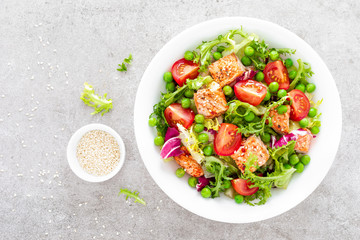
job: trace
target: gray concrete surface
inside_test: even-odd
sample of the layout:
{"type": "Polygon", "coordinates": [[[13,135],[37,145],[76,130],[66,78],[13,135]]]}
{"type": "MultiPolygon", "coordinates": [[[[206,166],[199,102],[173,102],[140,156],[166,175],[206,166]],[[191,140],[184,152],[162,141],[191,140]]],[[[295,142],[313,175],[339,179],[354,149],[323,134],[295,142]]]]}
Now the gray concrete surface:
{"type": "Polygon", "coordinates": [[[359,79],[360,4],[357,0],[345,1],[211,1],[207,0],[189,1],[67,1],[25,1],[2,0],[0,6],[0,182],[1,197],[0,239],[360,239],[360,222],[359,203],[360,197],[358,147],[360,110],[359,79]],[[333,74],[341,96],[343,111],[343,138],[333,166],[325,179],[312,195],[294,209],[275,218],[257,223],[235,225],[210,221],[197,216],[183,209],[167,197],[154,182],[143,165],[135,143],[133,125],[133,104],[140,79],[150,60],[165,43],[181,31],[199,22],[223,16],[250,16],[272,21],[294,32],[310,44],[321,56],[333,74]],[[81,126],[94,122],[101,122],[114,128],[123,136],[127,150],[127,161],[120,173],[108,182],[97,184],[86,183],[75,176],[69,168],[66,158],[66,147],[71,134],[81,126]],[[114,101],[114,111],[103,116],[90,116],[91,109],[78,100],[85,80],[95,85],[99,93],[107,93],[114,101]],[[124,197],[117,196],[120,186],[140,190],[141,196],[149,202],[147,206],[125,202],[124,197]],[[134,55],[134,63],[125,74],[116,71],[117,64],[130,53],[134,55]]]}

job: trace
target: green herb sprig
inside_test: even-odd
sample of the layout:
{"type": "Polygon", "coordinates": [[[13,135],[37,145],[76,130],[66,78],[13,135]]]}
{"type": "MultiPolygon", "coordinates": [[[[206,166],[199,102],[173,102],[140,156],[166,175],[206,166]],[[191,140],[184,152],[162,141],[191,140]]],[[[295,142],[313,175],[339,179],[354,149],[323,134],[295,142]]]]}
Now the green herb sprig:
{"type": "Polygon", "coordinates": [[[126,196],[125,200],[126,199],[127,201],[129,197],[134,199],[135,201],[133,202],[138,203],[145,205],[146,205],[146,204],[145,200],[139,197],[139,192],[137,191],[131,192],[131,190],[125,189],[120,189],[120,191],[118,195],[119,196],[121,194],[125,194],[126,196]]]}
{"type": "Polygon", "coordinates": [[[129,57],[124,59],[122,63],[117,65],[121,68],[116,69],[119,70],[117,71],[123,72],[127,71],[127,65],[126,67],[125,63],[129,65],[131,64],[133,59],[132,54],[129,54],[129,57]]]}

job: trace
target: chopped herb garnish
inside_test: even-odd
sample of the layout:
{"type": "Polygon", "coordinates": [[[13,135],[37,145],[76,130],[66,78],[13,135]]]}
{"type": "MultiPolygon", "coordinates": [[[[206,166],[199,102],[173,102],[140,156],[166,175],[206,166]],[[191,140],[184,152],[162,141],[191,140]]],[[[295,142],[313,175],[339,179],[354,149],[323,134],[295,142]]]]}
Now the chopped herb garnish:
{"type": "Polygon", "coordinates": [[[132,59],[132,54],[129,54],[129,57],[124,59],[121,65],[120,63],[119,66],[121,68],[116,69],[121,72],[127,71],[127,67],[126,64],[130,65],[132,63],[133,57],[132,59]]]}

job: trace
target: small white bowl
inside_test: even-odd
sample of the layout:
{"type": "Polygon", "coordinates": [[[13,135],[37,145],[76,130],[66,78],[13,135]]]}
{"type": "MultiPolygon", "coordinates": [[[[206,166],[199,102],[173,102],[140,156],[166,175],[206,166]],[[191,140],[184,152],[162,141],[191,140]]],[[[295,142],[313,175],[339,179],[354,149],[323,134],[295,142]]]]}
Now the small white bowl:
{"type": "Polygon", "coordinates": [[[67,157],[69,165],[72,171],[80,178],[86,181],[91,182],[102,182],[110,179],[118,173],[122,167],[124,163],[125,157],[125,146],[122,139],[118,133],[111,128],[105,125],[101,124],[89,124],[82,127],[75,132],[72,136],[68,144],[67,149],[67,157]],[[118,164],[113,171],[106,175],[102,176],[96,176],[88,173],[81,167],[77,158],[76,153],[77,147],[80,140],[84,134],[93,130],[101,130],[106,132],[112,135],[117,141],[119,145],[120,151],[120,160],[118,164]]]}

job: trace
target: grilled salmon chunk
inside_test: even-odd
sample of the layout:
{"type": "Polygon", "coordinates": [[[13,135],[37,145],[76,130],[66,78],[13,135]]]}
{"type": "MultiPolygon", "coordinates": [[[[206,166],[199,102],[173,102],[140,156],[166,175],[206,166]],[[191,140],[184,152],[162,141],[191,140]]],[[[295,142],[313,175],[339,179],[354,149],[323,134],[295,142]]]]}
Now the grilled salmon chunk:
{"type": "MultiPolygon", "coordinates": [[[[261,166],[265,164],[269,158],[269,153],[266,146],[258,136],[253,135],[248,138],[242,142],[242,144],[238,150],[232,155],[231,156],[234,160],[238,167],[241,171],[244,171],[245,167],[244,163],[245,164],[251,154],[254,154],[258,158],[256,162],[257,166],[261,166]]],[[[254,172],[257,168],[251,166],[250,171],[254,172]]]]}
{"type": "Polygon", "coordinates": [[[299,135],[297,140],[296,141],[295,148],[294,148],[297,152],[302,153],[307,153],[309,150],[311,141],[313,137],[311,131],[307,129],[303,129],[306,131],[304,135],[299,135]]]}
{"type": "Polygon", "coordinates": [[[279,114],[276,108],[278,107],[271,108],[269,115],[272,119],[272,128],[277,132],[281,134],[288,134],[289,132],[289,126],[290,110],[290,106],[288,105],[286,105],[287,109],[287,112],[283,114],[279,114]]]}
{"type": "Polygon", "coordinates": [[[245,68],[234,53],[231,54],[220,59],[213,63],[209,66],[209,71],[214,80],[220,84],[221,88],[225,86],[225,85],[229,85],[235,81],[236,77],[240,76],[245,70],[245,68]]]}
{"type": "Polygon", "coordinates": [[[225,98],[225,96],[220,86],[217,82],[211,82],[207,88],[204,88],[197,91],[194,95],[194,99],[195,103],[198,113],[204,115],[205,118],[211,119],[215,117],[219,116],[226,112],[229,107],[227,106],[227,102],[225,98]]]}
{"type": "Polygon", "coordinates": [[[192,157],[189,153],[185,146],[182,146],[181,149],[184,153],[178,156],[174,157],[175,161],[189,174],[194,177],[199,177],[204,175],[204,172],[200,164],[195,160],[192,157]]]}

